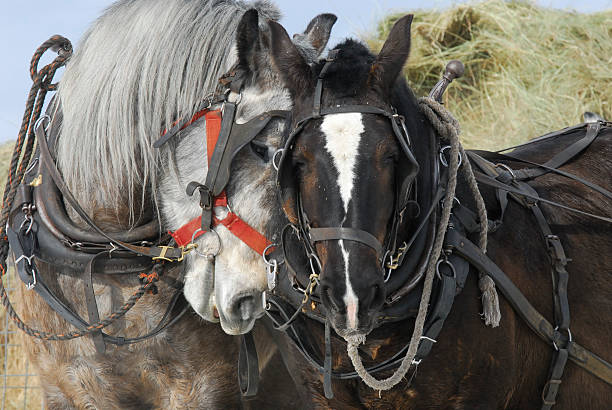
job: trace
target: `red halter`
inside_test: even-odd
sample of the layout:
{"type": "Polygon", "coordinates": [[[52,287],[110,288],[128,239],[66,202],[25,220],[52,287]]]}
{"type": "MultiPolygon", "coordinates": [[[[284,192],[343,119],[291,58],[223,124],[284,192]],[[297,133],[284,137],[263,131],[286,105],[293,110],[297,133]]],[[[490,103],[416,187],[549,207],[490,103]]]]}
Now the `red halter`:
{"type": "MultiPolygon", "coordinates": [[[[226,227],[229,231],[257,253],[261,255],[267,247],[271,244],[264,235],[258,232],[230,210],[224,218],[220,220],[213,216],[213,225],[215,226],[220,224],[226,227]]],[[[222,116],[220,110],[210,110],[206,109],[196,113],[191,120],[181,127],[182,130],[204,115],[206,122],[206,131],[207,155],[209,164],[215,148],[221,128],[222,116]]],[[[201,224],[202,216],[198,216],[185,224],[173,232],[169,232],[176,242],[178,246],[183,247],[205,233],[201,228],[201,224]]],[[[225,191],[222,191],[219,196],[214,198],[214,207],[221,206],[227,207],[228,203],[225,191]]]]}

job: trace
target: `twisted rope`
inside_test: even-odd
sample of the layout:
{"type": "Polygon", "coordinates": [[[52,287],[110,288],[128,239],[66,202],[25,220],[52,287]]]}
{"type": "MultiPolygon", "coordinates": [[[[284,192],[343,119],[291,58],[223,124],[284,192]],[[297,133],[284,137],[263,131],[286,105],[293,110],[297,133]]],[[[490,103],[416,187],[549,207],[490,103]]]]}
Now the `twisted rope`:
{"type": "MultiPolygon", "coordinates": [[[[456,119],[440,104],[428,97],[419,98],[419,108],[430,122],[441,139],[449,143],[450,147],[449,173],[445,196],[437,232],[435,238],[431,256],[428,262],[420,304],[408,350],[398,369],[388,378],[379,380],[368,373],[364,366],[358,351],[358,345],[365,342],[365,335],[355,336],[347,338],[347,352],[357,373],[368,386],[376,390],[389,390],[399,383],[405,376],[412,364],[419,365],[414,361],[422,335],[430,300],[436,265],[442,251],[444,237],[447,229],[455,194],[459,164],[459,155],[463,157],[464,173],[477,204],[481,228],[479,246],[486,250],[487,234],[487,222],[486,209],[464,151],[459,141],[460,128],[456,119]]],[[[497,296],[494,287],[493,292],[497,296]]]]}

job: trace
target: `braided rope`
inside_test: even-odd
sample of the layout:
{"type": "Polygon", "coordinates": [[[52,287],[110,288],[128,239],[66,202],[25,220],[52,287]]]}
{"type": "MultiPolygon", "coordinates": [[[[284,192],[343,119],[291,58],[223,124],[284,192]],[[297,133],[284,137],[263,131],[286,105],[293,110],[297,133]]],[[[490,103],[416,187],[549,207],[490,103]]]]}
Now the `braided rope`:
{"type": "Polygon", "coordinates": [[[389,390],[399,383],[405,376],[412,364],[419,365],[414,361],[422,335],[430,300],[436,265],[442,251],[444,237],[448,226],[457,182],[457,175],[459,167],[459,155],[463,157],[464,171],[473,194],[477,203],[481,227],[480,240],[480,246],[486,249],[487,235],[487,221],[486,210],[464,151],[459,141],[460,128],[456,119],[440,104],[428,97],[419,98],[419,108],[431,123],[441,139],[447,141],[450,145],[449,177],[438,228],[435,238],[431,256],[428,262],[420,304],[408,350],[398,369],[388,378],[379,380],[372,376],[365,368],[358,352],[358,345],[365,342],[365,335],[355,336],[347,338],[347,352],[357,373],[368,386],[376,390],[389,390]]]}

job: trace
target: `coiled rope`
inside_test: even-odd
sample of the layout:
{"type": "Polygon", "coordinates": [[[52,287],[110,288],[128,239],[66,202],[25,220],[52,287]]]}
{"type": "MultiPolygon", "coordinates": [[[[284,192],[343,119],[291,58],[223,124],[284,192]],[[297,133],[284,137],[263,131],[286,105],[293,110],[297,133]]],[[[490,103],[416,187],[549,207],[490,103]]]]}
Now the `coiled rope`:
{"type": "MultiPolygon", "coordinates": [[[[365,335],[354,336],[347,338],[347,352],[357,373],[368,386],[379,391],[391,389],[401,381],[413,364],[418,365],[415,358],[420,341],[423,336],[423,329],[430,300],[436,265],[442,251],[444,237],[447,230],[457,183],[457,175],[459,168],[459,156],[462,157],[463,172],[477,205],[480,228],[479,245],[482,250],[486,251],[488,226],[486,210],[483,199],[478,189],[471,167],[459,140],[460,128],[456,119],[440,104],[431,98],[424,97],[419,99],[419,107],[436,131],[441,139],[450,145],[449,175],[439,223],[435,238],[431,256],[428,262],[420,304],[408,350],[398,369],[388,378],[379,380],[372,376],[365,368],[358,352],[358,346],[365,341],[365,335]]],[[[479,286],[483,295],[484,310],[486,320],[494,326],[498,325],[500,316],[498,298],[493,281],[487,276],[481,273],[479,286]]]]}

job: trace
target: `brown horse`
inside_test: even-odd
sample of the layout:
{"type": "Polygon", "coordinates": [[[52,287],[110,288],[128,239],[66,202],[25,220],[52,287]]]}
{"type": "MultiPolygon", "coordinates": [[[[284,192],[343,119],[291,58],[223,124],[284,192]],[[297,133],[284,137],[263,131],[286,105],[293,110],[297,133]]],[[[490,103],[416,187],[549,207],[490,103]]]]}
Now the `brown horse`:
{"type": "MultiPolygon", "coordinates": [[[[389,391],[375,391],[354,377],[344,338],[367,335],[366,343],[358,348],[366,367],[373,369],[407,347],[422,287],[415,286],[398,300],[391,298],[402,285],[418,275],[416,269],[405,276],[398,270],[388,277],[380,250],[388,246],[394,225],[399,196],[408,195],[413,202],[404,207],[398,237],[405,242],[431,214],[435,218],[439,198],[432,194],[438,151],[431,123],[418,108],[417,100],[398,76],[409,52],[410,16],[397,21],[379,55],[374,57],[363,45],[349,40],[336,47],[328,60],[308,67],[280,25],[272,24],[272,47],[274,60],[293,96],[295,130],[290,136],[278,171],[282,205],[302,244],[305,250],[285,242],[286,260],[302,258],[294,267],[311,266],[305,274],[298,269],[280,276],[279,305],[287,301],[307,315],[297,316],[285,334],[276,337],[286,364],[300,392],[303,408],[539,408],[555,346],[541,340],[503,297],[500,301],[501,325],[487,329],[480,316],[480,293],[474,269],[465,282],[452,287],[453,306],[427,358],[415,362],[405,379],[389,391]],[[321,357],[331,358],[325,342],[325,320],[341,337],[331,334],[333,399],[323,396],[326,370],[321,357]],[[393,305],[404,300],[407,307],[394,317],[393,305]],[[404,132],[394,116],[392,107],[404,118],[404,132]],[[415,175],[409,155],[416,157],[419,173],[415,175]]],[[[587,349],[610,361],[611,341],[612,284],[609,279],[612,249],[609,223],[542,203],[547,199],[597,215],[612,215],[612,201],[575,180],[550,172],[528,181],[542,199],[539,204],[549,226],[567,251],[569,279],[567,290],[571,317],[571,337],[587,349]]],[[[501,223],[489,236],[487,254],[543,316],[553,323],[553,288],[558,286],[551,276],[551,252],[533,214],[515,201],[509,201],[501,223]]],[[[612,387],[568,361],[556,401],[559,408],[605,409],[612,403],[612,387]]],[[[600,131],[589,147],[560,168],[608,189],[612,167],[612,126],[602,122],[600,131]]],[[[541,164],[586,135],[584,126],[512,151],[512,156],[541,164]]],[[[492,215],[500,212],[495,189],[480,185],[488,211],[492,215]]],[[[467,185],[459,182],[456,202],[475,210],[467,185]]],[[[499,159],[500,167],[524,168],[525,162],[499,159]]],[[[406,258],[410,262],[410,252],[428,252],[416,238],[406,258]]],[[[393,367],[388,365],[375,374],[378,378],[390,376],[393,367]]]]}

